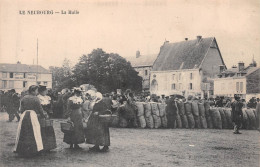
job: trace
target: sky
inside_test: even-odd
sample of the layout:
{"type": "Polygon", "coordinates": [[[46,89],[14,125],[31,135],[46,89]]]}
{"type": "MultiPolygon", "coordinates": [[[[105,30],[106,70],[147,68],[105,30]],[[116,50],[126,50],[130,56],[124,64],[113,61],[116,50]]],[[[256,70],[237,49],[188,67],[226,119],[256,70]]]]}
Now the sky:
{"type": "Polygon", "coordinates": [[[47,0],[32,1],[26,0],[20,1],[0,0],[0,63],[15,63],[20,60],[23,64],[36,64],[37,46],[37,38],[38,40],[38,60],[39,64],[46,68],[50,66],[61,66],[65,58],[71,60],[72,64],[77,63],[80,56],[91,53],[93,49],[100,48],[109,53],[117,53],[128,60],[134,57],[138,49],[142,55],[158,54],[161,45],[167,40],[171,42],[176,42],[183,41],[184,38],[195,39],[199,35],[203,37],[215,37],[221,52],[224,61],[228,68],[242,60],[247,66],[252,60],[253,56],[260,66],[260,0],[90,0],[47,0]],[[28,10],[52,10],[56,12],[76,10],[80,13],[72,15],[59,13],[51,15],[41,15],[19,14],[20,11],[28,12],[28,10]]]}

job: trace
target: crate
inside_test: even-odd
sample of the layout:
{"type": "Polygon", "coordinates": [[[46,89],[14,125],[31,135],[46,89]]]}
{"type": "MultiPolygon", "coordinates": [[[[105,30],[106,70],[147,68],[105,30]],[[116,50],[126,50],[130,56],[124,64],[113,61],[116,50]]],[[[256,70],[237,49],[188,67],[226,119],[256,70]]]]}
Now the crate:
{"type": "Polygon", "coordinates": [[[74,131],[74,127],[72,122],[62,122],[60,123],[61,127],[61,131],[64,133],[72,133],[74,131]]]}
{"type": "Polygon", "coordinates": [[[53,120],[47,119],[40,119],[39,122],[41,127],[52,127],[53,125],[53,120]]]}

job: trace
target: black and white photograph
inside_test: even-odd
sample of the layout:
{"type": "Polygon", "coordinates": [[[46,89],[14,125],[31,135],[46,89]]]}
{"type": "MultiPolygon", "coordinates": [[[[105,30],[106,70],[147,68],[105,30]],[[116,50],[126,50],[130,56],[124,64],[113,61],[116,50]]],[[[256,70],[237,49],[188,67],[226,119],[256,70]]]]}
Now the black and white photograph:
{"type": "Polygon", "coordinates": [[[173,167],[260,167],[260,0],[255,0],[48,0],[12,0],[0,0],[0,167],[173,167]]]}

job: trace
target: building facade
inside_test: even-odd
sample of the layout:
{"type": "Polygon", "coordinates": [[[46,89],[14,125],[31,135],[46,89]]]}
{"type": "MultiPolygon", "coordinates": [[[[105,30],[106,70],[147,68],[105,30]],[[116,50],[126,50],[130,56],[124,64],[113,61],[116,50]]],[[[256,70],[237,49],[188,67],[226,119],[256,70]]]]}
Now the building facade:
{"type": "Polygon", "coordinates": [[[235,95],[239,95],[239,96],[247,101],[252,97],[256,97],[260,98],[260,68],[258,68],[254,60],[247,68],[244,68],[244,63],[242,62],[238,63],[238,66],[234,66],[230,69],[228,69],[224,71],[219,74],[218,78],[214,79],[214,92],[215,96],[235,97],[233,96],[235,95]]]}
{"type": "Polygon", "coordinates": [[[150,92],[153,94],[160,95],[164,94],[165,95],[177,94],[182,95],[186,97],[189,95],[197,96],[202,98],[212,96],[213,94],[214,83],[213,80],[219,73],[220,66],[225,69],[225,65],[215,38],[213,37],[207,38],[203,38],[199,35],[196,40],[191,40],[185,39],[185,41],[174,43],[169,43],[167,40],[160,49],[160,53],[155,61],[151,72],[150,87],[150,92]]]}
{"type": "Polygon", "coordinates": [[[44,85],[48,87],[46,88],[52,88],[52,74],[47,70],[41,66],[34,65],[30,65],[22,64],[19,62],[16,64],[0,64],[0,90],[6,91],[11,89],[15,89],[17,91],[16,92],[20,93],[25,90],[26,90],[32,85],[44,85]]]}
{"type": "Polygon", "coordinates": [[[137,51],[136,56],[135,58],[130,61],[132,66],[138,73],[138,75],[142,77],[142,90],[145,91],[149,91],[150,89],[150,80],[152,67],[155,60],[157,56],[156,54],[150,55],[141,55],[139,51],[137,51]]]}

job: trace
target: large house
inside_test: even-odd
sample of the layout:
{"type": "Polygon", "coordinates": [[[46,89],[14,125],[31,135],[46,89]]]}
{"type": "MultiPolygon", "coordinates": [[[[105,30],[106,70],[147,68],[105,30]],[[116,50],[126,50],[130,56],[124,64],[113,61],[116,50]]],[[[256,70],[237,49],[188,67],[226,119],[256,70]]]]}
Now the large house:
{"type": "Polygon", "coordinates": [[[157,56],[157,54],[147,55],[141,55],[139,51],[136,52],[136,56],[135,58],[131,60],[131,64],[134,69],[138,72],[138,75],[142,77],[142,90],[145,91],[149,91],[150,87],[150,72],[152,68],[152,66],[157,56]]]}
{"type": "Polygon", "coordinates": [[[186,37],[184,41],[175,43],[171,43],[167,41],[164,42],[163,46],[161,46],[159,54],[153,65],[151,72],[150,87],[150,93],[159,95],[166,94],[164,95],[178,94],[182,95],[186,97],[189,95],[197,96],[202,98],[212,96],[213,94],[213,79],[219,74],[219,70],[226,67],[225,65],[215,37],[203,38],[201,36],[197,36],[197,39],[192,40],[188,40],[186,37]]]}
{"type": "Polygon", "coordinates": [[[29,86],[34,85],[44,85],[48,87],[46,88],[52,88],[52,73],[47,70],[41,66],[21,64],[20,62],[17,62],[17,64],[0,64],[0,90],[6,91],[7,90],[14,89],[17,91],[16,92],[20,93],[24,90],[28,89],[29,86]]]}
{"type": "Polygon", "coordinates": [[[234,97],[235,94],[240,96],[241,98],[246,99],[246,101],[253,97],[259,97],[260,99],[260,69],[257,65],[255,61],[253,59],[253,62],[247,67],[245,67],[243,62],[239,62],[237,66],[233,66],[232,68],[225,70],[220,73],[218,78],[214,79],[214,93],[217,97],[218,96],[234,97]]]}

